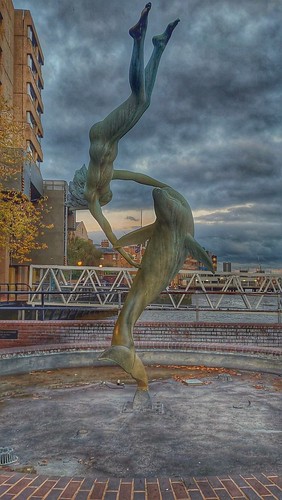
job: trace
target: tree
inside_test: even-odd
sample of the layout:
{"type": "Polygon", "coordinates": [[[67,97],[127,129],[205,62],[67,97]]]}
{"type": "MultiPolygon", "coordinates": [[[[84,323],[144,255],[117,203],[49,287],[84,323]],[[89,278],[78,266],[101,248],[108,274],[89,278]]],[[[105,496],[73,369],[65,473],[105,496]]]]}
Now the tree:
{"type": "Polygon", "coordinates": [[[99,251],[91,241],[87,241],[78,237],[73,238],[75,239],[70,239],[68,243],[68,265],[78,265],[78,263],[82,263],[79,265],[94,266],[98,266],[99,264],[100,258],[102,254],[100,250],[99,251]]]}
{"type": "Polygon", "coordinates": [[[17,179],[22,169],[24,158],[23,129],[23,124],[14,120],[12,108],[4,98],[0,94],[0,180],[1,184],[5,183],[8,180],[17,179]]]}
{"type": "Polygon", "coordinates": [[[28,197],[15,188],[11,188],[17,179],[21,177],[24,162],[28,159],[23,142],[23,125],[14,120],[12,107],[0,95],[0,249],[8,247],[10,252],[11,257],[19,262],[30,261],[29,254],[33,249],[42,249],[48,246],[45,244],[39,244],[37,241],[38,236],[45,229],[52,227],[43,224],[42,219],[46,199],[43,198],[35,203],[30,201],[28,197]]]}

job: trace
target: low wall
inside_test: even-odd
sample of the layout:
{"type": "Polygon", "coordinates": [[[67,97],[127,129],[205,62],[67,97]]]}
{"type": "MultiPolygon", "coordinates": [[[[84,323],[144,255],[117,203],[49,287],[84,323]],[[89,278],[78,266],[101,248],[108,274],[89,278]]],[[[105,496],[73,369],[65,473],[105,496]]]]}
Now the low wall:
{"type": "MultiPolygon", "coordinates": [[[[256,346],[277,348],[282,346],[282,324],[235,324],[201,323],[161,323],[137,322],[134,331],[134,341],[141,344],[150,343],[153,348],[155,343],[159,347],[167,347],[174,348],[183,342],[188,343],[208,343],[256,346]]],[[[0,349],[37,345],[93,343],[110,345],[114,321],[94,320],[91,321],[0,321],[0,349]]]]}
{"type": "MultiPolygon", "coordinates": [[[[190,349],[179,351],[164,350],[158,349],[144,351],[138,349],[138,354],[146,366],[151,365],[170,365],[218,367],[251,371],[261,371],[274,374],[281,375],[282,371],[280,356],[272,353],[236,352],[236,345],[232,352],[223,352],[199,350],[190,349]]],[[[17,353],[16,352],[3,354],[0,353],[0,377],[3,376],[28,373],[33,371],[52,370],[63,368],[94,367],[106,366],[113,364],[99,359],[100,351],[89,348],[76,348],[63,349],[58,347],[57,349],[32,351],[17,353]]]]}

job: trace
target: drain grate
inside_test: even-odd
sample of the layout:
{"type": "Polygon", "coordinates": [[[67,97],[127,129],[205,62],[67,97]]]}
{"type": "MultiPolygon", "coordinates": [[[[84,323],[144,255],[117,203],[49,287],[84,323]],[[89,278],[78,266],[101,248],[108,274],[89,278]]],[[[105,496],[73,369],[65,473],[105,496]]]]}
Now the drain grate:
{"type": "Polygon", "coordinates": [[[18,458],[14,453],[14,452],[13,448],[9,447],[0,447],[0,465],[9,465],[17,461],[18,459],[18,458]]]}

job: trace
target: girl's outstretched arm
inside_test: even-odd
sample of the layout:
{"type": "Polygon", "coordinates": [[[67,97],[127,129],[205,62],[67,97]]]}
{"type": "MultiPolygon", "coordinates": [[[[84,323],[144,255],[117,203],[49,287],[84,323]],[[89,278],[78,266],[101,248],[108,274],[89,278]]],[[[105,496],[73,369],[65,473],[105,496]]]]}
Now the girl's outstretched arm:
{"type": "Polygon", "coordinates": [[[131,180],[144,185],[148,185],[154,187],[158,187],[162,188],[164,187],[168,187],[168,184],[164,183],[153,178],[147,175],[141,173],[129,171],[127,170],[114,170],[112,179],[115,180],[131,180]]]}
{"type": "Polygon", "coordinates": [[[104,215],[101,208],[98,197],[97,195],[93,196],[91,201],[88,205],[90,211],[93,216],[98,223],[108,239],[111,243],[117,250],[126,260],[129,264],[135,267],[140,267],[124,249],[120,247],[117,243],[118,240],[112,230],[111,226],[109,222],[104,215]]]}

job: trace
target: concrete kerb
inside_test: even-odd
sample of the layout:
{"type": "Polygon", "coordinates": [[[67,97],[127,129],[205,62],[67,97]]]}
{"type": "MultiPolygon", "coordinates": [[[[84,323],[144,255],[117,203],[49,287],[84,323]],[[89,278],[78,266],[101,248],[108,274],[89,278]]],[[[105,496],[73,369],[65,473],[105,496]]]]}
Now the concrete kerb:
{"type": "MultiPolygon", "coordinates": [[[[164,350],[155,348],[151,350],[137,350],[145,365],[171,365],[194,366],[200,365],[210,367],[218,367],[251,371],[260,371],[280,375],[282,374],[281,352],[277,351],[276,355],[256,352],[252,353],[232,352],[220,352],[220,350],[211,352],[191,349],[175,350],[164,350]]],[[[33,352],[32,347],[30,347],[28,352],[17,352],[4,354],[5,351],[0,352],[0,374],[3,376],[27,373],[33,371],[40,371],[67,368],[99,366],[110,366],[110,362],[103,362],[97,359],[102,349],[97,349],[85,348],[77,346],[74,348],[61,346],[61,350],[55,350],[46,345],[33,352]]]]}

